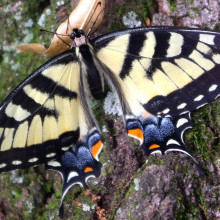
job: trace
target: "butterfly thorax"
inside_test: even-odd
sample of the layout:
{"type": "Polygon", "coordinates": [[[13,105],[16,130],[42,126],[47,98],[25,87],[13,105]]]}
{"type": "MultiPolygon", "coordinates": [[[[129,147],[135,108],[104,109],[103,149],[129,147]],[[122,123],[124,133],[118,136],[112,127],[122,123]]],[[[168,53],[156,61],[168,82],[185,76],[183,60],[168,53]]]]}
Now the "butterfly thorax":
{"type": "Polygon", "coordinates": [[[102,94],[103,89],[102,80],[100,74],[96,65],[93,57],[94,57],[93,53],[90,49],[90,47],[88,44],[88,38],[87,38],[82,30],[74,29],[70,37],[72,40],[71,48],[75,48],[75,52],[78,59],[80,63],[82,69],[90,91],[90,94],[96,99],[100,99],[102,94]]]}

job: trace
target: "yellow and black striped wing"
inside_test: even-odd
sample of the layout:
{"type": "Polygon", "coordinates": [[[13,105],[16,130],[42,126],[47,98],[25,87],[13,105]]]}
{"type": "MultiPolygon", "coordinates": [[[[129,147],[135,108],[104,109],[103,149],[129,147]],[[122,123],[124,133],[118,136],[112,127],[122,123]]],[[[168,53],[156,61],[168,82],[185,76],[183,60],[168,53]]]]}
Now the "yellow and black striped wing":
{"type": "Polygon", "coordinates": [[[52,59],[34,72],[9,95],[0,107],[0,172],[19,168],[24,168],[48,161],[59,156],[78,140],[79,134],[78,107],[79,103],[78,96],[78,92],[80,72],[80,67],[75,57],[75,52],[73,49],[52,59]]]}
{"type": "Polygon", "coordinates": [[[220,94],[220,33],[211,31],[170,27],[152,27],[144,28],[132,29],[116,32],[96,38],[93,42],[96,55],[103,65],[114,74],[123,92],[126,99],[130,99],[133,95],[143,107],[150,113],[162,116],[177,115],[196,109],[203,105],[212,101],[220,94]]]}

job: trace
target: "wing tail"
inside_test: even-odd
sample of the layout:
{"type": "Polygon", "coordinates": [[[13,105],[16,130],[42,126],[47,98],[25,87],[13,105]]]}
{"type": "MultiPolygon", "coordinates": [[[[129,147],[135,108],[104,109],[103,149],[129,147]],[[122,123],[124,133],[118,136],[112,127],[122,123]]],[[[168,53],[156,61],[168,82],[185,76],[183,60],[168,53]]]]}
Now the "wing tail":
{"type": "Polygon", "coordinates": [[[189,113],[186,113],[176,117],[161,117],[151,116],[146,118],[142,122],[136,119],[127,119],[126,123],[127,127],[128,135],[135,138],[139,140],[141,144],[141,148],[145,151],[146,156],[150,156],[151,154],[158,153],[165,154],[170,151],[179,151],[186,154],[192,158],[200,174],[203,175],[203,171],[199,164],[189,151],[183,140],[183,135],[185,130],[192,127],[192,124],[189,113]]]}
{"type": "Polygon", "coordinates": [[[101,172],[101,165],[99,161],[98,157],[103,145],[102,138],[99,132],[96,130],[90,134],[84,140],[80,140],[64,154],[59,158],[57,160],[51,161],[46,164],[46,168],[52,170],[56,171],[60,173],[62,177],[63,183],[62,195],[59,214],[61,218],[64,214],[63,201],[67,193],[73,186],[77,184],[83,187],[85,187],[89,178],[93,177],[94,178],[99,176],[101,172]]]}

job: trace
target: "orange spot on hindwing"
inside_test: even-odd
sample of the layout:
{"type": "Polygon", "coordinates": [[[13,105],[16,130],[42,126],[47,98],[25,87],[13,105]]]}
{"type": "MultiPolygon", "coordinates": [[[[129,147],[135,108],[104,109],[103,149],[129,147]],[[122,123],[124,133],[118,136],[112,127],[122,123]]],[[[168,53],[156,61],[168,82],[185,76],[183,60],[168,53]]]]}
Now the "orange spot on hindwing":
{"type": "Polygon", "coordinates": [[[143,143],[144,135],[143,136],[143,131],[139,128],[134,128],[136,129],[132,129],[128,130],[128,135],[133,137],[137,139],[142,143],[143,143]]]}
{"type": "Polygon", "coordinates": [[[96,144],[92,146],[91,151],[94,158],[98,161],[98,155],[102,148],[103,143],[102,142],[100,139],[96,144]]]}
{"type": "Polygon", "coordinates": [[[84,171],[85,173],[90,172],[92,172],[94,170],[90,167],[86,167],[84,171]]]}
{"type": "Polygon", "coordinates": [[[160,148],[160,145],[154,144],[150,146],[149,149],[149,150],[157,148],[160,148]]]}

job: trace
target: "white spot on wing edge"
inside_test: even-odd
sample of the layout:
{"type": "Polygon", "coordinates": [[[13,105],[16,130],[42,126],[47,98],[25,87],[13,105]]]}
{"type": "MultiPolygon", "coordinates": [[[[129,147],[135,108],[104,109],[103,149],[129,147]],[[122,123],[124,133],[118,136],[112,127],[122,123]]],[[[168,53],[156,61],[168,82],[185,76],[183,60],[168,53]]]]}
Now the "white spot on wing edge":
{"type": "Polygon", "coordinates": [[[67,180],[68,183],[70,179],[76,176],[79,176],[77,172],[72,171],[72,172],[69,173],[67,180]]]}
{"type": "Polygon", "coordinates": [[[202,104],[195,108],[198,109],[207,104],[208,103],[204,103],[202,104]]]}
{"type": "Polygon", "coordinates": [[[203,99],[204,95],[200,95],[195,98],[194,97],[194,101],[199,101],[203,99]]]}
{"type": "Polygon", "coordinates": [[[0,164],[0,168],[4,168],[6,165],[7,164],[4,163],[0,164]]]}
{"type": "Polygon", "coordinates": [[[215,99],[219,97],[220,95],[219,93],[218,95],[216,95],[215,99]]]}
{"type": "MultiPolygon", "coordinates": [[[[180,134],[182,142],[184,143],[183,136],[184,133],[187,129],[192,128],[192,125],[190,125],[186,127],[181,131],[181,136],[180,134]]],[[[191,113],[189,112],[188,112],[190,120],[191,118],[191,113]]],[[[180,116],[182,114],[181,112],[180,116]]]]}
{"type": "Polygon", "coordinates": [[[37,158],[32,158],[28,160],[28,162],[33,163],[37,161],[39,159],[37,158]]]}
{"type": "Polygon", "coordinates": [[[155,150],[157,151],[154,151],[150,154],[155,154],[160,153],[161,154],[163,153],[159,150],[155,150]]]}
{"type": "Polygon", "coordinates": [[[215,91],[218,86],[219,85],[213,84],[210,88],[209,86],[209,90],[210,92],[215,91]]]}
{"type": "Polygon", "coordinates": [[[11,164],[15,165],[19,165],[23,162],[22,161],[16,160],[11,162],[13,163],[11,164]]]}
{"type": "Polygon", "coordinates": [[[163,110],[162,113],[167,114],[170,110],[171,109],[167,108],[163,110]]]}
{"type": "Polygon", "coordinates": [[[199,37],[199,41],[206,43],[210,45],[214,45],[214,41],[215,35],[204,34],[200,34],[199,37]]]}
{"type": "Polygon", "coordinates": [[[189,112],[190,111],[183,111],[185,112],[181,112],[180,115],[182,115],[189,112]]]}
{"type": "Polygon", "coordinates": [[[61,164],[59,162],[55,161],[50,161],[47,163],[49,166],[56,167],[61,167],[61,164]]]}
{"type": "Polygon", "coordinates": [[[62,149],[61,147],[62,151],[66,151],[69,150],[70,147],[62,147],[62,149]]]}
{"type": "Polygon", "coordinates": [[[56,155],[56,153],[50,153],[45,156],[48,158],[52,157],[56,155]]]}
{"type": "Polygon", "coordinates": [[[167,146],[171,144],[175,144],[181,146],[180,143],[173,139],[169,139],[167,143],[166,144],[167,146]]]}
{"type": "Polygon", "coordinates": [[[184,103],[183,103],[179,105],[178,104],[177,109],[182,109],[188,104],[184,103]]]}
{"type": "Polygon", "coordinates": [[[178,128],[184,124],[188,122],[189,121],[185,118],[180,118],[177,122],[176,127],[178,128]]]}
{"type": "Polygon", "coordinates": [[[88,175],[85,179],[86,184],[89,179],[90,178],[96,178],[96,176],[94,175],[89,175],[89,177],[88,175]]]}

